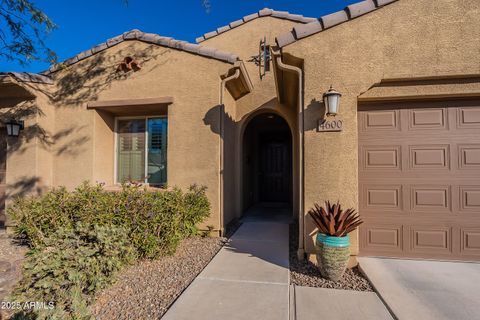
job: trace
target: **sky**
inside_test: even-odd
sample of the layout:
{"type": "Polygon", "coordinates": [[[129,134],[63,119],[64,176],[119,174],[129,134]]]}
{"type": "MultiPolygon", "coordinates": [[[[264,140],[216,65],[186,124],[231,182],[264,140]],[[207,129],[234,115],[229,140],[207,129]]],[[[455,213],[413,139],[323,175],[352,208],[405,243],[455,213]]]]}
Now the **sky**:
{"type": "MultiPolygon", "coordinates": [[[[195,38],[266,7],[276,10],[299,14],[309,17],[319,17],[342,9],[349,4],[359,2],[359,0],[217,0],[210,0],[211,8],[208,14],[202,4],[202,0],[176,0],[172,1],[160,0],[128,0],[128,4],[123,0],[85,0],[81,1],[51,0],[35,0],[34,3],[48,15],[56,24],[57,28],[46,37],[46,45],[56,53],[60,62],[126,31],[134,29],[172,37],[179,40],[195,42],[195,38]]],[[[33,62],[25,66],[0,59],[0,71],[17,71],[38,72],[48,69],[48,64],[41,62],[33,62]]]]}

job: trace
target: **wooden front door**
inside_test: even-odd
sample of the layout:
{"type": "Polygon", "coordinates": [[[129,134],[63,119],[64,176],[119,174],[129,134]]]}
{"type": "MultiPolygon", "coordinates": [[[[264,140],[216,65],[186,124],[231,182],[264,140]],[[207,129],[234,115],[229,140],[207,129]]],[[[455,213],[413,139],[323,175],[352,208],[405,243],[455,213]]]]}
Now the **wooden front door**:
{"type": "Polygon", "coordinates": [[[287,142],[279,141],[267,141],[261,145],[259,181],[260,183],[260,201],[265,202],[288,202],[290,198],[290,164],[289,147],[287,142]]]}

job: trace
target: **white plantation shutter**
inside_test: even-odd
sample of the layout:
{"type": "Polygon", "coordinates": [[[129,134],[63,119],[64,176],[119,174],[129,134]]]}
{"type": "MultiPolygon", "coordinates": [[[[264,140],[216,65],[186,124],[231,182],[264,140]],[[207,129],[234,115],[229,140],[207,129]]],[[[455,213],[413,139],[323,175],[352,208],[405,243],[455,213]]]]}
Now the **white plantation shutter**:
{"type": "Polygon", "coordinates": [[[118,182],[132,181],[143,182],[145,178],[145,119],[132,119],[130,120],[120,120],[118,123],[118,160],[117,164],[118,168],[118,182]]]}

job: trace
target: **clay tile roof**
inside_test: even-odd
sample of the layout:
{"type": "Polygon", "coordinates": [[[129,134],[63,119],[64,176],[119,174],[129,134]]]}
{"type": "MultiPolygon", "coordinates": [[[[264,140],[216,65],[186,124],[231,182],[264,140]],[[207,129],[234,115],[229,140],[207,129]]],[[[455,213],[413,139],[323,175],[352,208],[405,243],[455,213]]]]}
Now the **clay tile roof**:
{"type": "Polygon", "coordinates": [[[17,81],[22,82],[38,83],[49,84],[53,84],[53,83],[52,79],[45,75],[41,74],[25,72],[2,72],[1,71],[0,76],[9,76],[14,77],[17,81]]]}
{"type": "Polygon", "coordinates": [[[326,15],[306,24],[301,24],[294,26],[292,30],[288,32],[279,35],[276,38],[277,45],[281,48],[299,40],[314,34],[361,16],[398,0],[366,0],[348,6],[343,10],[326,15]]]}
{"type": "Polygon", "coordinates": [[[315,18],[311,18],[296,14],[291,14],[286,11],[277,11],[269,8],[265,8],[255,13],[246,16],[239,20],[234,21],[225,26],[216,29],[216,30],[206,33],[200,37],[196,38],[196,42],[199,43],[213,37],[230,30],[243,24],[258,18],[261,17],[270,16],[281,19],[284,19],[301,23],[307,23],[318,20],[315,18]]]}
{"type": "Polygon", "coordinates": [[[200,45],[178,40],[152,33],[145,33],[137,29],[133,29],[115,37],[109,39],[105,42],[97,45],[92,48],[82,52],[71,58],[67,59],[61,63],[53,65],[48,70],[41,73],[43,76],[48,75],[59,70],[64,67],[71,65],[106,49],[114,46],[124,41],[136,40],[160,46],[167,47],[187,52],[233,64],[238,60],[239,60],[238,55],[228,52],[219,52],[215,49],[206,47],[200,45]]]}

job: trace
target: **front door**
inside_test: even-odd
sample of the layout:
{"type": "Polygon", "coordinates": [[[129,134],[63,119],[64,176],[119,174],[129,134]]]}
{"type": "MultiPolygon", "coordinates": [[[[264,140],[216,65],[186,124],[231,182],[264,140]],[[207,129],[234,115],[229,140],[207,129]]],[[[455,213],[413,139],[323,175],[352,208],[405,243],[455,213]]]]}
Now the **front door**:
{"type": "Polygon", "coordinates": [[[259,176],[260,184],[260,201],[265,202],[289,202],[290,168],[290,164],[288,143],[284,141],[266,141],[261,145],[260,168],[259,176]]]}

